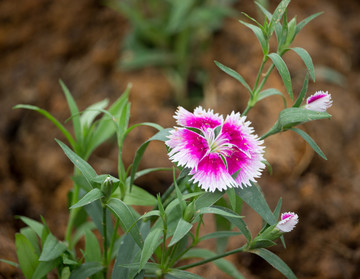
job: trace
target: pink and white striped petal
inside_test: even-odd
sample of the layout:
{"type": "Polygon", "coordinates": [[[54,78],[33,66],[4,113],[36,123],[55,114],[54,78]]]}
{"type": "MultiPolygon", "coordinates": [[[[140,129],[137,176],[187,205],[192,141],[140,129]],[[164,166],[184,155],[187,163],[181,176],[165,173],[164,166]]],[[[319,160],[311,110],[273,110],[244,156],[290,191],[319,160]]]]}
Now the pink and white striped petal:
{"type": "Polygon", "coordinates": [[[185,127],[197,128],[198,129],[214,128],[222,124],[223,120],[222,116],[219,116],[219,114],[214,114],[213,110],[208,109],[210,110],[206,111],[200,106],[194,110],[194,114],[188,111],[182,107],[178,107],[178,108],[174,117],[177,121],[178,125],[185,127]]]}
{"type": "Polygon", "coordinates": [[[320,112],[324,112],[329,108],[332,106],[332,102],[331,95],[327,92],[321,91],[317,91],[316,93],[311,96],[307,98],[305,107],[306,109],[320,112]]]}
{"type": "Polygon", "coordinates": [[[227,170],[226,166],[219,155],[215,153],[209,153],[202,159],[197,168],[197,170],[193,170],[190,174],[193,174],[192,180],[196,183],[198,183],[199,187],[207,191],[213,192],[216,190],[222,191],[228,188],[238,187],[237,183],[234,180],[227,170]]]}
{"type": "Polygon", "coordinates": [[[278,229],[283,233],[292,231],[298,222],[298,215],[292,212],[285,212],[287,213],[282,213],[281,217],[281,221],[279,221],[276,227],[278,229]]]}
{"type": "Polygon", "coordinates": [[[228,170],[231,175],[240,170],[238,175],[235,180],[241,187],[250,185],[250,181],[256,182],[256,178],[260,177],[262,171],[265,167],[263,155],[264,149],[262,140],[259,140],[257,136],[253,134],[253,129],[249,126],[251,122],[245,121],[247,117],[241,117],[239,113],[232,112],[226,119],[222,128],[222,134],[228,137],[228,141],[234,146],[232,154],[226,158],[228,170]]]}
{"type": "Polygon", "coordinates": [[[165,142],[167,146],[171,148],[171,150],[168,155],[171,161],[176,163],[180,166],[197,169],[196,168],[198,164],[208,150],[208,146],[206,140],[200,135],[190,130],[183,128],[176,128],[170,132],[169,140],[165,142]]]}

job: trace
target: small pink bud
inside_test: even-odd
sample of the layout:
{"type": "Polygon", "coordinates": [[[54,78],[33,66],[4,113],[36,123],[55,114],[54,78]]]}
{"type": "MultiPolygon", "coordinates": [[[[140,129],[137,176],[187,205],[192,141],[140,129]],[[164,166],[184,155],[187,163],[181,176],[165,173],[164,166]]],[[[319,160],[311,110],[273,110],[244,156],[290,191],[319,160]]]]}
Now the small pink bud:
{"type": "Polygon", "coordinates": [[[332,106],[332,102],[331,95],[327,92],[321,91],[317,91],[316,93],[311,96],[307,98],[305,107],[306,109],[321,112],[325,112],[328,108],[332,106]]]}
{"type": "Polygon", "coordinates": [[[282,213],[281,218],[281,222],[280,220],[276,227],[278,229],[283,233],[292,231],[297,223],[298,223],[298,215],[292,212],[285,212],[287,213],[282,213]]]}

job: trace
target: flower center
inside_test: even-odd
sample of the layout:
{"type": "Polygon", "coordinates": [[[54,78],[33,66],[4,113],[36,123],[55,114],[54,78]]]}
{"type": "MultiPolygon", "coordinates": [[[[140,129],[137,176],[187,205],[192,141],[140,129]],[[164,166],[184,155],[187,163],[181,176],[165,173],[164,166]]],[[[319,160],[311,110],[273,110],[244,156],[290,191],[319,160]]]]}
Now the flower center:
{"type": "Polygon", "coordinates": [[[209,147],[208,153],[215,153],[220,154],[224,156],[228,156],[231,151],[233,146],[232,144],[228,142],[228,139],[224,137],[224,135],[220,132],[216,137],[214,129],[209,128],[204,131],[204,135],[209,147]]]}

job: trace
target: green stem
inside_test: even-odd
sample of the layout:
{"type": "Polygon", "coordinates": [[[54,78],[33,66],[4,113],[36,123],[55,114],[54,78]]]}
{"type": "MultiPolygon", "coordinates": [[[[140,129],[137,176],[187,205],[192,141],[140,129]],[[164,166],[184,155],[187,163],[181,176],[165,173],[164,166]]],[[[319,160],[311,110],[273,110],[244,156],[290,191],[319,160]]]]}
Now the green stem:
{"type": "MultiPolygon", "coordinates": [[[[268,59],[268,57],[266,56],[264,56],[260,67],[258,72],[254,86],[254,89],[256,89],[258,85],[260,79],[261,73],[262,75],[263,68],[268,59]]],[[[255,91],[251,92],[254,93],[254,92],[255,91]]]]}
{"type": "Polygon", "coordinates": [[[248,246],[247,245],[247,244],[237,249],[232,250],[225,253],[208,258],[201,261],[186,265],[178,267],[178,269],[183,270],[191,268],[197,266],[205,264],[230,255],[240,252],[246,251],[248,246]]]}
{"type": "Polygon", "coordinates": [[[103,269],[104,278],[107,278],[108,262],[108,255],[107,236],[107,222],[106,209],[106,205],[102,205],[103,207],[102,221],[103,233],[103,257],[104,271],[103,269]]]}
{"type": "Polygon", "coordinates": [[[117,230],[119,226],[119,218],[116,218],[115,226],[113,232],[113,233],[110,244],[108,251],[108,259],[111,259],[111,254],[112,256],[113,249],[116,239],[117,234],[117,230]]]}
{"type": "MultiPolygon", "coordinates": [[[[72,250],[73,248],[72,237],[72,232],[76,217],[81,208],[76,208],[71,210],[70,211],[69,218],[65,235],[65,239],[68,244],[69,250],[72,250]]],[[[73,193],[70,206],[74,205],[77,201],[78,203],[79,193],[80,187],[75,183],[73,185],[73,193]]],[[[78,174],[79,171],[76,167],[74,170],[74,176],[78,174]]]]}

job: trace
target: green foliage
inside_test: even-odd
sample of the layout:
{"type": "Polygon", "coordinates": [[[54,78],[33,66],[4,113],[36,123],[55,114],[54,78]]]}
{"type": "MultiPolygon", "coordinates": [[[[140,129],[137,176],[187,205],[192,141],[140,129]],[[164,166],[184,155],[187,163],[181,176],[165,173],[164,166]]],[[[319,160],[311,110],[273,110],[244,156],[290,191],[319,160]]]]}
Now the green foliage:
{"type": "MultiPolygon", "coordinates": [[[[128,100],[129,88],[107,110],[108,100],[103,100],[81,111],[64,83],[60,82],[70,110],[74,136],[56,119],[48,112],[35,106],[19,105],[15,107],[33,110],[43,115],[56,125],[66,138],[70,146],[60,141],[56,141],[74,166],[74,186],[69,196],[70,217],[64,241],[60,240],[51,232],[44,219],[40,222],[24,217],[19,217],[25,225],[15,237],[18,264],[5,260],[0,261],[19,267],[26,278],[45,278],[49,272],[56,269],[59,279],[99,279],[114,278],[190,278],[203,278],[185,270],[192,267],[212,262],[221,270],[232,277],[240,279],[245,278],[225,257],[231,254],[249,252],[261,257],[288,278],[296,278],[293,272],[281,259],[265,248],[275,245],[278,238],[285,244],[281,231],[276,228],[282,205],[281,198],[274,211],[271,210],[258,184],[252,182],[250,187],[231,188],[226,191],[204,192],[192,181],[190,170],[183,168],[177,177],[174,169],[160,168],[139,169],[143,155],[152,141],[166,142],[171,130],[152,123],[140,123],[129,127],[130,105],[128,100]],[[88,158],[97,147],[114,135],[118,149],[118,174],[99,174],[88,162],[88,158]],[[132,130],[142,126],[150,126],[157,132],[139,147],[130,166],[125,167],[122,157],[125,139],[132,130]],[[163,194],[154,195],[136,185],[136,179],[152,172],[173,170],[173,182],[163,194]],[[262,218],[263,226],[257,234],[251,232],[241,214],[244,202],[262,218]],[[216,230],[203,236],[200,232],[204,225],[204,213],[215,217],[216,230]],[[228,251],[227,247],[229,237],[241,238],[244,246],[228,251]],[[197,248],[202,241],[216,241],[216,252],[197,248]],[[136,210],[140,206],[152,206],[142,215],[136,210]],[[187,265],[181,265],[183,259],[199,259],[187,265]],[[84,239],[82,247],[80,239],[84,239]]],[[[282,0],[273,14],[257,3],[259,9],[265,16],[264,25],[247,15],[254,24],[240,21],[253,31],[260,43],[263,59],[255,83],[252,87],[241,75],[219,62],[214,62],[222,71],[239,81],[251,95],[243,116],[259,101],[277,95],[282,97],[285,107],[279,114],[277,122],[262,138],[291,129],[298,134],[325,160],[325,155],[310,136],[295,126],[308,122],[332,117],[328,113],[308,110],[301,106],[307,92],[309,79],[315,80],[314,67],[310,55],[302,48],[290,46],[299,31],[319,14],[315,14],[297,24],[296,19],[287,20],[287,7],[290,1],[282,0]],[[294,92],[289,70],[282,56],[289,50],[294,51],[305,64],[307,71],[302,88],[293,103],[294,92]],[[284,94],[278,89],[273,88],[263,89],[273,68],[277,69],[293,105],[288,108],[284,94]],[[269,40],[274,32],[278,45],[275,52],[270,49],[269,40]],[[271,63],[264,75],[262,71],[267,62],[271,63]]],[[[132,66],[145,65],[152,59],[162,62],[161,57],[176,60],[184,60],[194,32],[189,32],[190,28],[202,26],[202,20],[206,19],[205,31],[211,33],[228,12],[219,8],[218,3],[212,6],[206,1],[166,1],[164,5],[158,5],[158,0],[147,1],[149,11],[160,12],[160,17],[145,18],[142,11],[144,1],[117,1],[118,8],[127,15],[135,28],[131,36],[134,54],[138,54],[132,66]],[[157,44],[166,49],[153,49],[149,52],[139,44],[140,37],[142,42],[157,44]]]]}
{"type": "Polygon", "coordinates": [[[201,64],[204,51],[209,47],[214,31],[220,29],[225,18],[237,14],[231,7],[233,0],[203,0],[199,1],[185,0],[111,0],[106,3],[127,18],[130,24],[130,29],[123,44],[123,53],[119,63],[121,68],[127,70],[132,70],[151,66],[155,66],[165,70],[166,74],[174,88],[177,102],[183,104],[187,99],[191,103],[202,97],[202,92],[197,92],[188,85],[189,81],[202,87],[206,81],[204,70],[201,64]]]}

